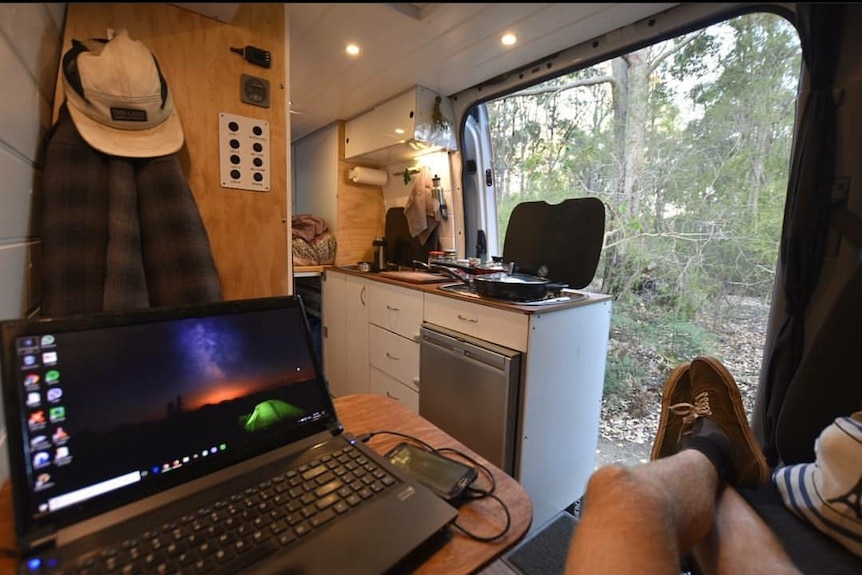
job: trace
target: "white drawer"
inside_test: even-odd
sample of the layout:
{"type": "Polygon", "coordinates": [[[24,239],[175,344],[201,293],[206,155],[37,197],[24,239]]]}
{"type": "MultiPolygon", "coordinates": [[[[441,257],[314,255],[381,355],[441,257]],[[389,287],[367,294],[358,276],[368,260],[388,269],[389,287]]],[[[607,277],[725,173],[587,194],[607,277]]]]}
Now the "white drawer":
{"type": "Polygon", "coordinates": [[[377,282],[372,282],[369,299],[369,321],[374,324],[393,332],[418,341],[420,328],[423,317],[423,292],[377,282]]]}
{"type": "Polygon", "coordinates": [[[419,409],[419,393],[415,390],[404,385],[402,383],[376,368],[372,367],[370,370],[370,383],[371,393],[390,397],[399,401],[418,414],[419,409]]]}
{"type": "Polygon", "coordinates": [[[408,386],[418,390],[419,370],[419,343],[392,333],[372,324],[369,328],[370,340],[370,365],[388,374],[408,386]]]}
{"type": "Polygon", "coordinates": [[[528,342],[529,318],[527,314],[499,309],[479,304],[426,293],[424,321],[434,324],[515,350],[526,351],[528,342]]]}

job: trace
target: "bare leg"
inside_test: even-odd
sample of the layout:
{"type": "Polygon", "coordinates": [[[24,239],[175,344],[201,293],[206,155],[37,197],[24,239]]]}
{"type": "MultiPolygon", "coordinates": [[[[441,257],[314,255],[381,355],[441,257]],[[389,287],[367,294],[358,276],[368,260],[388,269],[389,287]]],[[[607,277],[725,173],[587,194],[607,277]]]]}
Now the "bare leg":
{"type": "Polygon", "coordinates": [[[696,450],[685,450],[670,457],[631,467],[608,466],[595,471],[588,483],[581,520],[575,530],[567,559],[566,575],[604,573],[681,574],[680,558],[698,541],[709,533],[712,525],[719,482],[716,469],[706,456],[696,450]]]}
{"type": "Polygon", "coordinates": [[[798,574],[777,537],[734,488],[724,488],[726,479],[739,486],[755,486],[769,480],[769,469],[747,421],[738,388],[732,376],[716,358],[698,357],[672,371],[663,389],[661,419],[650,462],[632,467],[610,466],[597,470],[588,482],[581,519],[574,532],[567,557],[566,575],[605,573],[626,573],[680,575],[682,558],[693,550],[700,569],[711,574],[761,573],[798,574]]]}
{"type": "Polygon", "coordinates": [[[699,568],[706,574],[717,575],[745,573],[749,575],[797,574],[801,573],[793,564],[779,541],[774,534],[758,515],[735,489],[729,487],[721,491],[718,499],[713,526],[706,538],[694,547],[693,552],[699,568]]]}

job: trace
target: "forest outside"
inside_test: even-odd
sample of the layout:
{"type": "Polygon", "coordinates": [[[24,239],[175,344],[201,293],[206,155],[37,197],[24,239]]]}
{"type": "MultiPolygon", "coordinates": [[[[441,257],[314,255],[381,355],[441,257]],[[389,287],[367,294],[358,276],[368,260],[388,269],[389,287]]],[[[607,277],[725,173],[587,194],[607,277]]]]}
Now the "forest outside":
{"type": "Polygon", "coordinates": [[[643,442],[652,440],[664,379],[675,365],[701,354],[718,356],[753,394],[762,361],[762,345],[778,254],[790,163],[801,61],[799,36],[790,22],[772,13],[751,13],[623,55],[487,103],[493,149],[498,235],[504,237],[509,214],[519,202],[543,200],[553,204],[569,198],[598,197],[607,206],[604,251],[591,289],[613,296],[611,332],[604,390],[603,429],[614,427],[608,421],[646,420],[643,442]],[[733,316],[738,305],[750,306],[761,346],[733,345],[716,323],[733,316]]]}

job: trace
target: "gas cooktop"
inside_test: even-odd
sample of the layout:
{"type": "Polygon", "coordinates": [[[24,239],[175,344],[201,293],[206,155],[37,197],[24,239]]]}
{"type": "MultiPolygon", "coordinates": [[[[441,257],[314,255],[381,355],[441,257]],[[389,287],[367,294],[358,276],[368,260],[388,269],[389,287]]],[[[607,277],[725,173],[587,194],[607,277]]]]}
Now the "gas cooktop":
{"type": "Polygon", "coordinates": [[[474,287],[462,282],[440,286],[441,290],[453,292],[466,297],[477,299],[481,299],[502,302],[515,305],[528,305],[537,306],[555,304],[578,301],[588,297],[587,293],[576,292],[569,290],[562,290],[550,294],[544,298],[536,300],[524,301],[509,300],[494,298],[478,294],[474,287]]]}

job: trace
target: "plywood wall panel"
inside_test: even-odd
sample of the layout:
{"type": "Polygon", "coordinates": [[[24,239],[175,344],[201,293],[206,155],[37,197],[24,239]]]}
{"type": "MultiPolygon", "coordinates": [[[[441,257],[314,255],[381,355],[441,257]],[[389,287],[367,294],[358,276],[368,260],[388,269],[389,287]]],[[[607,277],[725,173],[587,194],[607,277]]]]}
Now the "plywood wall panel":
{"type": "Polygon", "coordinates": [[[372,243],[375,237],[385,235],[385,211],[381,186],[358,185],[352,182],[348,176],[349,171],[360,164],[349,162],[344,159],[344,122],[339,122],[338,177],[337,193],[338,197],[337,236],[338,246],[336,256],[336,265],[351,265],[361,261],[373,261],[372,243]]]}
{"type": "MultiPolygon", "coordinates": [[[[142,41],[156,56],[171,89],[184,130],[185,144],[179,155],[206,227],[226,300],[288,294],[288,209],[286,175],[286,125],[285,121],[284,4],[252,3],[241,5],[232,23],[226,24],[169,4],[155,3],[105,4],[69,3],[65,27],[64,51],[70,47],[72,38],[105,37],[107,29],[127,28],[132,38],[142,41]],[[220,112],[266,120],[270,123],[271,155],[269,193],[222,188],[219,175],[218,116],[220,112]],[[240,102],[240,74],[248,74],[270,80],[272,104],[267,109],[240,102]],[[230,47],[243,47],[249,44],[272,51],[272,66],[268,69],[252,65],[230,51],[230,47]]],[[[61,93],[56,100],[59,105],[63,98],[61,93]]]]}

